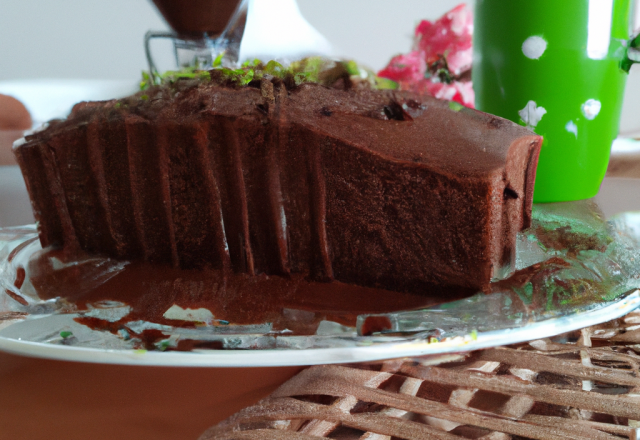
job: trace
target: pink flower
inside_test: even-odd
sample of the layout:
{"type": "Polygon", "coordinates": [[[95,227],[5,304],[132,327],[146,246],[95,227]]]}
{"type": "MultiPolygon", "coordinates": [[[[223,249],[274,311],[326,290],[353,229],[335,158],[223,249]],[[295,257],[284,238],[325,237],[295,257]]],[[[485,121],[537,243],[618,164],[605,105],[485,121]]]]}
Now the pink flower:
{"type": "Polygon", "coordinates": [[[414,50],[408,53],[396,56],[389,62],[388,66],[379,72],[379,76],[393,80],[399,83],[400,89],[430,94],[440,99],[456,101],[468,107],[474,108],[474,92],[470,81],[459,81],[459,76],[470,69],[472,64],[472,45],[473,19],[471,11],[465,4],[461,4],[450,11],[434,22],[424,20],[420,22],[415,31],[414,50]]]}
{"type": "Polygon", "coordinates": [[[417,82],[425,78],[426,66],[426,62],[423,54],[418,51],[414,51],[404,55],[399,55],[393,58],[385,68],[379,72],[379,76],[390,79],[397,82],[417,82]]]}
{"type": "Polygon", "coordinates": [[[472,67],[472,50],[473,16],[471,11],[465,3],[456,7],[434,22],[424,20],[420,22],[415,31],[415,47],[424,52],[426,57],[426,62],[430,65],[442,57],[446,58],[451,73],[456,76],[472,67]]]}
{"type": "Polygon", "coordinates": [[[472,108],[474,108],[475,95],[472,86],[471,82],[466,82],[454,81],[450,84],[439,82],[435,83],[425,79],[424,87],[428,93],[437,98],[440,99],[458,102],[463,105],[472,108]]]}

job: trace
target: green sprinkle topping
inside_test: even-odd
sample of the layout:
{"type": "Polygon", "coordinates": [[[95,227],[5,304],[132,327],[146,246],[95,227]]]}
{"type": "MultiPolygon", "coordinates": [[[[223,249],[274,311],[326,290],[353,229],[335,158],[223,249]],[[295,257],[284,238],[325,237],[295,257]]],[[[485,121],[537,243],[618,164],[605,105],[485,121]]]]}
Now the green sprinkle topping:
{"type": "Polygon", "coordinates": [[[243,68],[249,67],[252,67],[257,66],[261,64],[261,62],[258,58],[251,60],[247,60],[241,64],[243,68]]]}
{"type": "Polygon", "coordinates": [[[145,90],[153,84],[153,81],[149,73],[143,70],[142,75],[143,79],[140,83],[140,88],[141,90],[145,90]]]}
{"type": "Polygon", "coordinates": [[[478,333],[476,329],[475,329],[471,331],[470,335],[472,340],[476,341],[478,338],[478,333]]]}
{"type": "Polygon", "coordinates": [[[70,331],[62,331],[61,330],[60,335],[63,339],[66,339],[73,335],[74,334],[70,331]]]}
{"type": "Polygon", "coordinates": [[[258,59],[244,61],[240,68],[234,69],[223,66],[223,54],[219,54],[212,63],[212,69],[208,71],[204,70],[198,70],[194,67],[152,75],[143,71],[140,89],[145,90],[154,85],[173,84],[179,80],[192,79],[207,81],[212,80],[216,83],[241,87],[266,76],[280,78],[289,84],[298,86],[304,83],[316,83],[331,86],[341,79],[347,83],[358,85],[362,84],[375,89],[398,89],[398,84],[391,80],[376,76],[374,72],[360,66],[354,61],[338,61],[322,57],[310,57],[293,62],[286,67],[274,60],[265,63],[258,59]]]}
{"type": "Polygon", "coordinates": [[[463,105],[457,102],[453,101],[449,101],[449,103],[448,104],[450,109],[456,112],[457,112],[463,109],[464,107],[463,105]]]}
{"type": "Polygon", "coordinates": [[[149,98],[149,96],[145,94],[146,95],[141,95],[140,98],[142,100],[148,100],[149,98]]]}
{"type": "Polygon", "coordinates": [[[523,287],[513,287],[513,289],[520,298],[524,304],[528,305],[532,303],[533,299],[533,285],[530,281],[523,287]]]}
{"type": "Polygon", "coordinates": [[[361,71],[360,67],[358,65],[355,61],[351,60],[344,62],[345,69],[346,69],[349,74],[353,76],[360,75],[361,71]]]}
{"type": "Polygon", "coordinates": [[[143,79],[140,84],[140,90],[146,90],[154,85],[168,84],[172,84],[182,79],[189,79],[210,80],[210,76],[208,71],[198,70],[194,68],[186,68],[179,71],[168,71],[161,74],[156,74],[152,77],[149,73],[145,72],[142,73],[143,79]]]}
{"type": "Polygon", "coordinates": [[[220,67],[222,66],[222,60],[224,56],[224,54],[226,53],[222,52],[213,60],[212,65],[213,68],[220,67]]]}
{"type": "Polygon", "coordinates": [[[265,74],[271,74],[271,75],[283,78],[286,75],[287,71],[280,63],[274,60],[270,60],[264,68],[264,69],[265,74]]]}
{"type": "Polygon", "coordinates": [[[375,83],[374,88],[381,90],[395,90],[399,88],[399,84],[394,81],[390,79],[384,78],[379,77],[375,76],[375,83]]]}

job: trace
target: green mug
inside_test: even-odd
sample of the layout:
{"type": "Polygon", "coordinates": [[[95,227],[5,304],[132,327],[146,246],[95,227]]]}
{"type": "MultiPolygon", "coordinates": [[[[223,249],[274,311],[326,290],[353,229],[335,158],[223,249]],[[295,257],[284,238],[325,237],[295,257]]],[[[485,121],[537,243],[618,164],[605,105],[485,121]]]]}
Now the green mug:
{"type": "Polygon", "coordinates": [[[537,172],[534,195],[534,202],[551,202],[586,199],[596,195],[606,171],[612,142],[617,135],[625,85],[631,63],[639,61],[640,36],[630,41],[630,20],[633,0],[477,0],[474,27],[474,60],[472,77],[476,98],[476,108],[525,125],[544,137],[537,172]]]}

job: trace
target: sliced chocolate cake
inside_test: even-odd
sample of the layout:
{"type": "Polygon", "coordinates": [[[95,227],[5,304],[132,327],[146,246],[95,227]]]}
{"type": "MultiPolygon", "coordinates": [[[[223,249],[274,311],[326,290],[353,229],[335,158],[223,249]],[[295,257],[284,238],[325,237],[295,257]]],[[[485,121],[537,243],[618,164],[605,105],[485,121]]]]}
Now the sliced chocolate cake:
{"type": "Polygon", "coordinates": [[[489,283],[514,256],[516,233],[530,223],[534,180],[541,138],[509,121],[425,96],[387,90],[359,89],[340,90],[309,82],[297,86],[277,78],[264,77],[243,87],[225,86],[213,81],[184,81],[152,88],[124,100],[78,104],[67,120],[56,122],[14,146],[32,201],[42,245],[77,249],[119,258],[169,264],[179,268],[207,268],[244,273],[277,275],[302,274],[315,281],[337,281],[391,290],[422,293],[434,285],[486,290],[489,283]]]}

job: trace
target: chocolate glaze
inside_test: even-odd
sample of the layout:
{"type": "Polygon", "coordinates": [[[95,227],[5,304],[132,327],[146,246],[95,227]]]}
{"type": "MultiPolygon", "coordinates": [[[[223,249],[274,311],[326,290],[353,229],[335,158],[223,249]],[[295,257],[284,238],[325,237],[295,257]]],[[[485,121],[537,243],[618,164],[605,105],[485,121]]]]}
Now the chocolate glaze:
{"type": "Polygon", "coordinates": [[[204,273],[251,283],[267,279],[297,293],[318,282],[347,283],[376,289],[419,293],[445,301],[450,300],[448,287],[486,291],[497,270],[513,258],[516,232],[529,225],[534,179],[541,138],[511,122],[470,109],[452,110],[447,102],[403,92],[364,90],[336,90],[312,83],[288,89],[279,79],[265,79],[243,88],[223,87],[215,83],[182,81],[170,87],[155,88],[122,101],[78,104],[68,119],[30,137],[15,151],[31,196],[42,244],[139,261],[157,263],[177,269],[208,269],[204,273]]]}
{"type": "Polygon", "coordinates": [[[224,29],[229,21],[240,0],[190,0],[186,1],[166,0],[153,0],[153,2],[168,23],[180,36],[188,38],[202,37],[202,33],[207,33],[213,36],[220,34],[224,29]]]}

